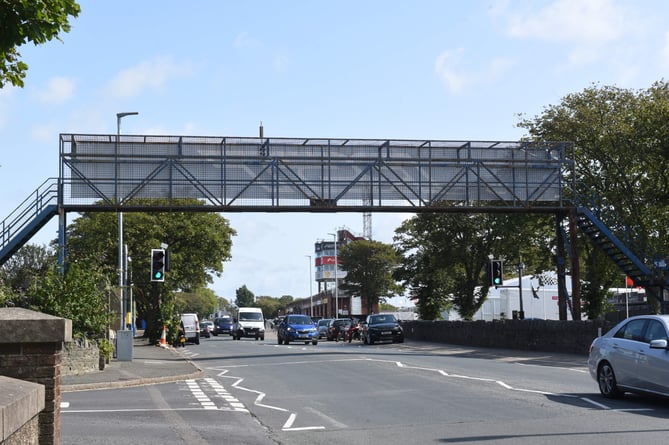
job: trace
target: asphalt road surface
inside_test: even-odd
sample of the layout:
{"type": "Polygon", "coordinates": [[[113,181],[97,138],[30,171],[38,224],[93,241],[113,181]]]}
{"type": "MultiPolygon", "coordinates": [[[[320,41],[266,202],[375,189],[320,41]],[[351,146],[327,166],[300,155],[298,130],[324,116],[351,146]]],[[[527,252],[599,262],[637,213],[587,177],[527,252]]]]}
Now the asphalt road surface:
{"type": "Polygon", "coordinates": [[[182,352],[206,372],[206,377],[190,381],[104,391],[88,391],[64,394],[62,413],[62,444],[106,444],[110,443],[173,444],[417,444],[594,444],[665,443],[668,431],[669,403],[665,400],[628,395],[622,400],[611,401],[601,397],[585,366],[585,358],[569,356],[467,348],[413,342],[367,346],[359,342],[346,343],[321,341],[317,346],[294,343],[280,346],[270,333],[263,342],[250,339],[234,341],[228,335],[202,339],[200,345],[188,345],[182,352]]]}

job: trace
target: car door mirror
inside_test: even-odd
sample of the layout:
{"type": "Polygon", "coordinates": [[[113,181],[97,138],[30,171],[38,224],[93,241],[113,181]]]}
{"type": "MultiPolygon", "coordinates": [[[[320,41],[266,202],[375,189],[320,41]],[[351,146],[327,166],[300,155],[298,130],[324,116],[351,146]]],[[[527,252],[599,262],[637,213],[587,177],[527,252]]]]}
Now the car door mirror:
{"type": "Polygon", "coordinates": [[[651,340],[650,344],[650,348],[653,349],[668,349],[668,343],[666,339],[654,339],[656,340],[651,340]]]}

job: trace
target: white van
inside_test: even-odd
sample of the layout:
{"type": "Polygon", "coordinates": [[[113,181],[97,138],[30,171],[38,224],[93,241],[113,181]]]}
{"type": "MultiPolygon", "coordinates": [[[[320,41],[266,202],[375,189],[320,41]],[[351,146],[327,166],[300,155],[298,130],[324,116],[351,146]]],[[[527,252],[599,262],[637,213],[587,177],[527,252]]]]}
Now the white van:
{"type": "Polygon", "coordinates": [[[186,341],[189,341],[199,345],[199,320],[197,314],[191,313],[181,314],[181,323],[183,324],[186,341]]]}
{"type": "Polygon", "coordinates": [[[233,340],[238,340],[243,337],[252,337],[256,339],[264,340],[265,326],[263,314],[261,309],[256,307],[242,307],[237,309],[234,319],[234,323],[232,333],[233,340]]]}

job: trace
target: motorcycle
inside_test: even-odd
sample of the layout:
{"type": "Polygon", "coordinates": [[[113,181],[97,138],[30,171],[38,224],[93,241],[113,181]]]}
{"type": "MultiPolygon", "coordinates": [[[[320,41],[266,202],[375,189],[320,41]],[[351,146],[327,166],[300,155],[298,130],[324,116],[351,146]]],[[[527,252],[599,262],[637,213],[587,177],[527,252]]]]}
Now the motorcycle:
{"type": "Polygon", "coordinates": [[[347,331],[346,336],[350,344],[353,339],[355,339],[359,341],[361,340],[361,328],[360,324],[354,324],[356,325],[351,325],[347,331]]]}
{"type": "Polygon", "coordinates": [[[351,327],[351,325],[349,324],[342,324],[342,325],[338,327],[336,332],[335,335],[335,341],[337,342],[341,339],[343,342],[347,340],[348,336],[347,337],[347,333],[351,327]]]}

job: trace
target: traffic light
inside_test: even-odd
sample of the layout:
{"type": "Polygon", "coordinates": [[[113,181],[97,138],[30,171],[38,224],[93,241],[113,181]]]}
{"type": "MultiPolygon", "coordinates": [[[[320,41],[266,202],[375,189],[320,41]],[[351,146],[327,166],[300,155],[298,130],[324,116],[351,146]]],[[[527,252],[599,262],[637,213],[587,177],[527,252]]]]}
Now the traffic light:
{"type": "Polygon", "coordinates": [[[490,267],[490,281],[492,286],[501,286],[503,283],[503,264],[501,260],[491,260],[490,267]]]}
{"type": "Polygon", "coordinates": [[[165,249],[151,249],[151,282],[165,282],[165,249]]]}

